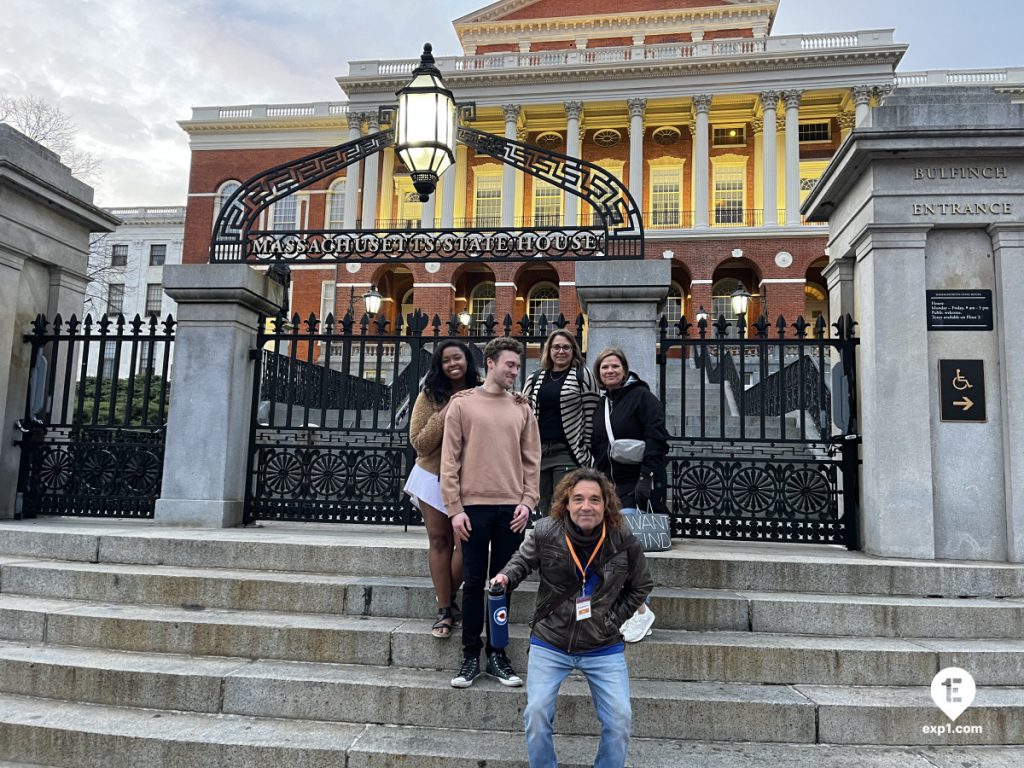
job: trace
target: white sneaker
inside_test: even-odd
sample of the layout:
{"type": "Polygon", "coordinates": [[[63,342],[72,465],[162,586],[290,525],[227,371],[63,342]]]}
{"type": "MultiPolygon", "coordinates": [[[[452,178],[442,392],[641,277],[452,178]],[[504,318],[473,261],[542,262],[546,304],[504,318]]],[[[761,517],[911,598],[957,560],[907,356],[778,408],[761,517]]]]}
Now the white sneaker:
{"type": "Polygon", "coordinates": [[[655,619],[655,613],[648,607],[644,613],[635,612],[633,616],[624,623],[620,629],[623,636],[624,641],[630,643],[635,643],[640,641],[652,633],[652,629],[655,619]]]}

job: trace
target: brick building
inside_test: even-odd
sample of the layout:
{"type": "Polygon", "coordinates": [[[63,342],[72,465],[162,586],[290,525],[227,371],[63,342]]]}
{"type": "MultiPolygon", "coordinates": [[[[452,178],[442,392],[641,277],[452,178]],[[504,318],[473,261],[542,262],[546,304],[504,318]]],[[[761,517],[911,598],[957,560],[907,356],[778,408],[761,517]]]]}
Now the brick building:
{"type": "MultiPolygon", "coordinates": [[[[436,50],[437,63],[457,101],[477,103],[476,128],[546,147],[595,163],[624,180],[644,214],[647,258],[672,261],[672,284],[665,313],[693,320],[699,309],[732,315],[729,295],[741,285],[753,296],[749,315],[828,317],[824,230],[802,222],[798,208],[845,137],[899,81],[894,72],[905,50],[888,29],[790,36],[770,35],[779,0],[501,0],[453,22],[464,51],[448,57],[436,50]]],[[[460,145],[456,160],[428,204],[418,202],[408,174],[390,149],[275,204],[264,216],[266,228],[392,228],[585,224],[592,214],[577,198],[460,145]]],[[[221,201],[245,178],[275,165],[379,130],[377,112],[406,82],[418,59],[351,61],[348,74],[336,78],[348,101],[295,105],[252,105],[199,108],[181,125],[190,135],[192,151],[184,262],[207,261],[211,229],[221,201]]],[[[474,318],[578,312],[572,263],[428,263],[404,265],[365,262],[337,267],[297,263],[293,268],[292,308],[299,313],[361,311],[361,295],[373,284],[384,296],[384,311],[390,320],[418,308],[445,319],[467,308],[474,318]]],[[[928,85],[928,77],[908,76],[907,84],[928,85]]]]}

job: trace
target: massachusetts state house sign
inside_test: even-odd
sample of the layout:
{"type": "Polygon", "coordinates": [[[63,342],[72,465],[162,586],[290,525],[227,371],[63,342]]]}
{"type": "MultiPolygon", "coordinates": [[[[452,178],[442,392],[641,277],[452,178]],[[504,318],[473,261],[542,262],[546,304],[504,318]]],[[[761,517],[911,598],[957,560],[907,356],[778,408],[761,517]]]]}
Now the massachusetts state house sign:
{"type": "Polygon", "coordinates": [[[265,213],[272,204],[394,144],[394,132],[390,129],[266,170],[248,180],[223,203],[215,223],[210,252],[210,263],[247,262],[348,262],[495,261],[643,259],[643,229],[641,213],[622,181],[598,166],[579,159],[462,126],[458,130],[458,141],[579,197],[590,205],[595,223],[592,227],[545,226],[506,228],[343,230],[269,230],[259,228],[265,213]]]}

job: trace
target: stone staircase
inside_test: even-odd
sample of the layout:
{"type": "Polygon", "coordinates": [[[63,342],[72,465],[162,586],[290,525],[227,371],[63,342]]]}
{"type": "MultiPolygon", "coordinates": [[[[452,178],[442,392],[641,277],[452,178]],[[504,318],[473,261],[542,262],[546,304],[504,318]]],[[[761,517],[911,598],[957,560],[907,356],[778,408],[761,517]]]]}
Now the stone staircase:
{"type": "MultiPolygon", "coordinates": [[[[146,522],[50,520],[0,523],[0,764],[109,768],[133,766],[291,766],[518,768],[526,765],[521,719],[526,695],[484,678],[467,691],[455,691],[447,684],[460,658],[459,640],[438,641],[428,635],[433,609],[423,532],[350,526],[283,525],[221,531],[163,529],[146,522]]],[[[1020,766],[1024,729],[1024,567],[886,560],[826,547],[678,542],[672,552],[651,555],[657,628],[650,638],[628,649],[634,711],[631,766],[907,766],[1020,766]],[[932,703],[928,687],[938,669],[960,665],[977,678],[977,699],[955,724],[982,727],[982,733],[930,735],[922,728],[950,722],[932,703]]],[[[596,748],[596,723],[584,680],[571,677],[563,689],[556,726],[562,766],[588,766],[596,748]]],[[[513,601],[510,657],[525,672],[529,618],[537,590],[527,582],[513,601]]]]}

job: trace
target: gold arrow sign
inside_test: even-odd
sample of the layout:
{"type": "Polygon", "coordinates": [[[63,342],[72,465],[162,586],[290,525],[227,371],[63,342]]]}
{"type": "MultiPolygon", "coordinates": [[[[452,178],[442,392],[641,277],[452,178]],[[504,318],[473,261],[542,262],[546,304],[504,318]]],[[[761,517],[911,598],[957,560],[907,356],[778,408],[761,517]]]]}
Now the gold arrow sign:
{"type": "Polygon", "coordinates": [[[973,407],[974,403],[968,396],[964,396],[962,400],[953,401],[953,405],[957,406],[962,408],[964,412],[969,410],[973,407]]]}

